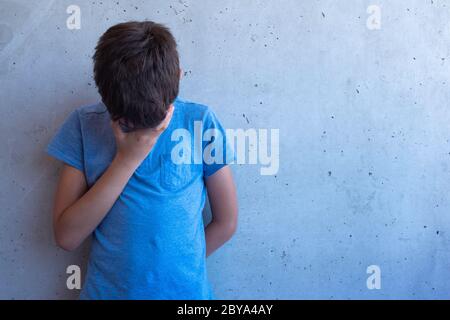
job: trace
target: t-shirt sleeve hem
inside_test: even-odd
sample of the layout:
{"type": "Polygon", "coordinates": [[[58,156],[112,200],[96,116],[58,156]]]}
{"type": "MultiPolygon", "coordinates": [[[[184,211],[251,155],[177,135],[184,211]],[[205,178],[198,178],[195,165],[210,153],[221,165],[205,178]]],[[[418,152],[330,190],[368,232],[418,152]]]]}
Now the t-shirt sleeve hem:
{"type": "Polygon", "coordinates": [[[82,164],[77,160],[74,159],[57,149],[49,145],[46,149],[47,154],[53,157],[58,160],[62,161],[62,162],[75,168],[83,172],[84,172],[84,168],[82,164]]]}
{"type": "Polygon", "coordinates": [[[213,175],[218,171],[224,167],[230,165],[226,163],[223,164],[220,164],[210,165],[208,170],[204,173],[204,177],[207,178],[213,175]]]}
{"type": "Polygon", "coordinates": [[[236,160],[235,154],[233,152],[232,155],[227,157],[225,162],[223,163],[214,163],[210,165],[207,165],[206,169],[204,172],[204,177],[206,178],[211,176],[224,167],[227,166],[234,164],[236,160]]]}

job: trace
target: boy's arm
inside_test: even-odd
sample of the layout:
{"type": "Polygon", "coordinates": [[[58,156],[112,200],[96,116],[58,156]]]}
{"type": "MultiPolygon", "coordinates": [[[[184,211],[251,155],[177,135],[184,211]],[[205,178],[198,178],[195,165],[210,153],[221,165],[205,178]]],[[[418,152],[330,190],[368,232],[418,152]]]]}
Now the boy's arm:
{"type": "Polygon", "coordinates": [[[62,170],[55,198],[54,213],[54,226],[55,240],[60,247],[66,250],[71,251],[75,249],[91,234],[104,218],[115,202],[133,173],[137,167],[131,163],[122,162],[119,158],[115,158],[109,167],[92,188],[88,192],[84,173],[65,164],[62,170]]]}
{"type": "Polygon", "coordinates": [[[166,128],[173,112],[172,107],[162,124],[155,129],[147,129],[124,133],[117,122],[112,123],[116,141],[117,151],[116,156],[109,167],[92,187],[88,190],[84,174],[76,168],[65,165],[62,171],[56,193],[53,217],[55,238],[58,245],[65,250],[74,250],[94,231],[112,207],[136,169],[151,151],[159,136],[166,128]]]}
{"type": "Polygon", "coordinates": [[[206,245],[206,255],[207,257],[229,240],[236,230],[238,217],[238,208],[236,190],[231,170],[228,165],[221,169],[206,179],[206,184],[212,215],[212,220],[205,229],[206,245]]]}

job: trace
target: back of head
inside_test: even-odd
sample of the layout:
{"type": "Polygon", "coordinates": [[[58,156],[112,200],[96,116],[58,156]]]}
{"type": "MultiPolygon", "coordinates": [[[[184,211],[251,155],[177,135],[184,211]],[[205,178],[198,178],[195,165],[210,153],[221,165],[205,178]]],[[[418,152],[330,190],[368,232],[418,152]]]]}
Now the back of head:
{"type": "Polygon", "coordinates": [[[149,21],[142,22],[129,22],[116,25],[107,30],[99,40],[94,57],[94,78],[102,99],[114,121],[119,120],[130,129],[153,128],[160,124],[165,117],[169,107],[174,101],[178,95],[179,91],[180,74],[179,59],[176,42],[169,29],[162,25],[149,21]]]}

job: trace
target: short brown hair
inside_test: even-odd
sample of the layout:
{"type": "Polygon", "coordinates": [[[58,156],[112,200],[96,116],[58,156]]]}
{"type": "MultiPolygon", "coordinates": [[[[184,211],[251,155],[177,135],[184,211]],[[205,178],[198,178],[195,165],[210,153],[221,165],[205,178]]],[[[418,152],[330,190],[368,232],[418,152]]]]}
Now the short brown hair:
{"type": "Polygon", "coordinates": [[[153,128],[160,124],[165,118],[168,108],[178,96],[179,90],[180,75],[179,58],[176,41],[168,28],[160,24],[149,21],[139,22],[133,21],[116,25],[107,30],[101,37],[96,48],[94,56],[94,78],[102,99],[108,110],[113,121],[119,120],[130,129],[153,128]]]}

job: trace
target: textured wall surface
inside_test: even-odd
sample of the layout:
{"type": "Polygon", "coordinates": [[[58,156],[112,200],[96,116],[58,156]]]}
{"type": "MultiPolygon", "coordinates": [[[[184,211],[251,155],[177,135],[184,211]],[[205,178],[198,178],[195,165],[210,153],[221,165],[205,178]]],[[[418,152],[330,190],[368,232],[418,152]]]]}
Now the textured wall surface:
{"type": "Polygon", "coordinates": [[[91,74],[91,58],[97,39],[110,25],[123,21],[149,19],[168,24],[178,40],[185,76],[180,97],[210,105],[228,128],[280,128],[280,168],[277,176],[260,176],[259,165],[234,165],[240,200],[239,228],[233,239],[208,259],[209,275],[218,298],[340,299],[450,298],[450,202],[447,194],[450,189],[450,108],[450,8],[445,0],[359,1],[287,1],[250,0],[240,1],[139,1],[135,0],[103,1],[50,1],[0,0],[0,167],[2,174],[0,182],[0,299],[37,298],[65,299],[77,297],[77,292],[66,289],[66,267],[72,264],[85,265],[87,246],[71,254],[55,248],[51,228],[52,197],[60,164],[46,156],[43,149],[72,108],[99,101],[91,74]],[[375,264],[381,268],[381,289],[368,290],[366,268],[375,264]],[[66,24],[68,6],[75,4],[81,9],[81,29],[70,30],[66,24]],[[381,9],[377,28],[370,28],[370,4],[381,9]]]}

